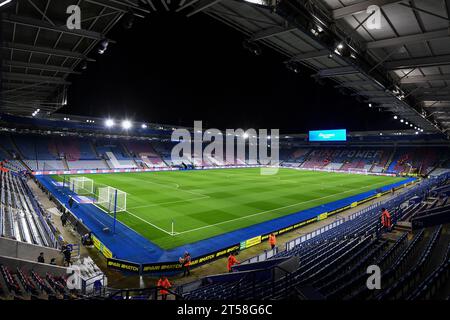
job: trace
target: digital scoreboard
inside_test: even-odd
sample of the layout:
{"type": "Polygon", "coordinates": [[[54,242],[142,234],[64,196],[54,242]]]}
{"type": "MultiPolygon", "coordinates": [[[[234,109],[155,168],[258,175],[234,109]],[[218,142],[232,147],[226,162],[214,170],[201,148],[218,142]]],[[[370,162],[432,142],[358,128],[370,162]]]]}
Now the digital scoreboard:
{"type": "Polygon", "coordinates": [[[335,130],[319,130],[309,131],[309,141],[315,142],[320,141],[346,141],[347,139],[347,133],[346,129],[339,129],[335,130]]]}

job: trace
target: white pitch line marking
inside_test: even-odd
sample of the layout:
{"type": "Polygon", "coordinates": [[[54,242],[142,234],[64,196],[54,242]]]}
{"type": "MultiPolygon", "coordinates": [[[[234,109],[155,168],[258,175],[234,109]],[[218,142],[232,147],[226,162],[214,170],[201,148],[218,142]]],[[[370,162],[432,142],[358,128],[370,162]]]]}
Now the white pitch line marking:
{"type": "Polygon", "coordinates": [[[129,214],[130,214],[136,218],[144,222],[145,223],[146,223],[159,230],[169,235],[173,236],[172,233],[165,230],[155,225],[140,217],[128,211],[124,211],[127,212],[129,214]]]}
{"type": "Polygon", "coordinates": [[[186,202],[194,201],[199,200],[210,198],[209,196],[203,196],[201,197],[188,199],[175,201],[171,201],[167,202],[157,203],[146,205],[136,206],[128,208],[128,209],[133,210],[131,209],[143,208],[159,206],[169,204],[179,203],[186,202]]]}
{"type": "Polygon", "coordinates": [[[385,182],[379,182],[381,183],[377,183],[370,185],[358,188],[356,188],[326,196],[309,200],[277,208],[257,213],[225,221],[193,229],[180,232],[179,231],[177,235],[179,235],[208,228],[227,223],[239,220],[246,219],[250,217],[256,216],[267,213],[295,206],[306,203],[312,202],[323,199],[329,198],[337,195],[340,194],[348,193],[353,191],[362,189],[370,187],[381,184],[385,184],[385,182]]]}

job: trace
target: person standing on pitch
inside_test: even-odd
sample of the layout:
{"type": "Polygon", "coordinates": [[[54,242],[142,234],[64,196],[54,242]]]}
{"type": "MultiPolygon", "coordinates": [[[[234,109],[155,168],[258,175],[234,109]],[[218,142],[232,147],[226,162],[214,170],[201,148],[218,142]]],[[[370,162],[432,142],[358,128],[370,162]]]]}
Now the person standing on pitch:
{"type": "Polygon", "coordinates": [[[276,238],[274,234],[272,232],[269,236],[268,240],[272,250],[275,248],[276,244],[276,238]]]}

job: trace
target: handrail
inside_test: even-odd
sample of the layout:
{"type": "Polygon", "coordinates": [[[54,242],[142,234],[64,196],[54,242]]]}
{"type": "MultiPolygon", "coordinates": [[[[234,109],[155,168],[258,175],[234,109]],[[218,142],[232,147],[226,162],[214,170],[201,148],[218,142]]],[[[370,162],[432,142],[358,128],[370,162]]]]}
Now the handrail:
{"type": "MultiPolygon", "coordinates": [[[[106,298],[110,299],[119,296],[124,297],[124,292],[127,299],[128,299],[133,296],[129,294],[132,293],[139,293],[143,294],[147,293],[152,294],[155,298],[156,301],[158,295],[158,291],[162,290],[166,290],[170,294],[174,295],[176,299],[180,299],[182,300],[185,298],[170,288],[166,288],[161,286],[152,286],[150,287],[145,288],[117,289],[113,289],[111,290],[116,290],[115,292],[111,294],[106,296],[106,298]]],[[[105,288],[105,295],[107,294],[106,292],[108,288],[105,288]]]]}

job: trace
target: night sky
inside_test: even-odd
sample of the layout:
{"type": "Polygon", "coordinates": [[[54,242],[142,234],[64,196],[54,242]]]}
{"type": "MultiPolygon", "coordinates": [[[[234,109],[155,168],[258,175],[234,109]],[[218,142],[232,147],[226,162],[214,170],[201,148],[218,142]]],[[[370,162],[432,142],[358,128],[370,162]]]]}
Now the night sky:
{"type": "Polygon", "coordinates": [[[202,13],[189,18],[173,12],[154,14],[145,19],[137,19],[131,30],[125,30],[119,22],[108,36],[118,42],[111,44],[103,56],[92,51],[91,56],[98,60],[90,65],[83,75],[70,78],[73,83],[69,91],[69,105],[60,111],[64,113],[121,119],[128,118],[132,120],[178,125],[192,126],[194,120],[203,120],[205,128],[279,128],[285,133],[301,133],[307,130],[345,128],[351,131],[395,129],[397,124],[389,113],[382,113],[356,101],[353,97],[341,95],[330,80],[323,86],[317,84],[311,77],[312,71],[304,67],[298,75],[288,70],[283,63],[286,58],[267,47],[262,46],[262,55],[255,56],[243,48],[244,35],[202,13]]]}

